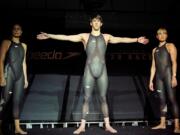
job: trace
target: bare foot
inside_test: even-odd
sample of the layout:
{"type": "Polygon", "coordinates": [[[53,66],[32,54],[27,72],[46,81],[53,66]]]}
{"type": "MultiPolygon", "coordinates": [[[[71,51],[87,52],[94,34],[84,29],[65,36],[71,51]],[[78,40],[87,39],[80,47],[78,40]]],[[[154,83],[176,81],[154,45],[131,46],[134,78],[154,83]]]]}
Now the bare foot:
{"type": "Polygon", "coordinates": [[[81,127],[78,128],[78,129],[73,132],[73,134],[80,134],[81,132],[85,132],[85,128],[81,127]]]}
{"type": "Polygon", "coordinates": [[[117,129],[116,131],[113,127],[110,126],[107,126],[105,130],[111,133],[117,133],[117,129]]]}
{"type": "Polygon", "coordinates": [[[151,128],[153,129],[166,129],[166,126],[161,124],[158,125],[154,127],[151,128]]]}
{"type": "Polygon", "coordinates": [[[15,134],[27,135],[27,132],[26,132],[21,129],[17,129],[19,130],[15,130],[15,134]]]}
{"type": "Polygon", "coordinates": [[[174,131],[174,133],[180,133],[180,128],[175,128],[174,131]]]}

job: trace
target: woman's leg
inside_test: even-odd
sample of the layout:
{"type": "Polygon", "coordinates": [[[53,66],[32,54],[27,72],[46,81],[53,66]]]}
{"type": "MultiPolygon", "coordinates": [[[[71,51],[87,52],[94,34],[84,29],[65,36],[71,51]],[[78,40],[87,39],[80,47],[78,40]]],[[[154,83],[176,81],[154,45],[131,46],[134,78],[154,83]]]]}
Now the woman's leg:
{"type": "Polygon", "coordinates": [[[167,75],[164,81],[165,81],[165,85],[168,93],[168,96],[172,106],[174,118],[175,119],[174,124],[175,124],[174,127],[175,128],[174,131],[176,133],[180,133],[179,117],[179,110],[178,105],[176,99],[175,93],[175,89],[172,88],[171,79],[171,75],[170,73],[168,74],[167,75]]]}
{"type": "Polygon", "coordinates": [[[1,96],[1,101],[0,108],[1,108],[0,113],[0,117],[1,121],[3,117],[3,111],[6,106],[6,104],[7,104],[9,100],[11,95],[12,95],[14,82],[16,82],[14,80],[14,76],[12,71],[11,68],[8,68],[7,76],[6,81],[6,87],[5,85],[2,89],[1,96]]]}
{"type": "Polygon", "coordinates": [[[22,105],[22,101],[24,94],[24,79],[23,74],[20,79],[17,81],[16,82],[14,87],[13,96],[13,116],[15,120],[15,133],[23,134],[27,134],[27,132],[23,131],[20,126],[20,117],[19,119],[20,115],[20,111],[22,106],[20,105],[22,105]]]}
{"type": "Polygon", "coordinates": [[[162,80],[158,78],[156,78],[156,89],[159,94],[160,100],[160,111],[161,113],[160,124],[152,128],[153,129],[165,129],[166,127],[166,119],[167,107],[165,95],[165,91],[164,84],[162,80]]]}

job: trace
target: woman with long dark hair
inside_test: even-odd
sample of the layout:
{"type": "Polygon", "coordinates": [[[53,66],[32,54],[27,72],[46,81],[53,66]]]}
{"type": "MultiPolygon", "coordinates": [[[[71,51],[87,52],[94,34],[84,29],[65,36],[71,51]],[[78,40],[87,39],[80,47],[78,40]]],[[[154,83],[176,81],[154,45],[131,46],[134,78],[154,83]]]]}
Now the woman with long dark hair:
{"type": "Polygon", "coordinates": [[[2,113],[5,107],[11,96],[12,94],[13,108],[13,116],[15,124],[15,133],[23,134],[27,134],[27,132],[23,131],[21,127],[20,126],[20,110],[23,97],[24,93],[24,88],[27,88],[28,85],[26,67],[26,54],[27,46],[26,44],[21,42],[20,40],[22,33],[22,29],[21,25],[17,24],[14,24],[12,30],[12,37],[10,40],[6,40],[2,41],[1,47],[0,50],[0,86],[3,87],[1,94],[2,94],[1,99],[0,106],[1,122],[2,120],[2,113]]]}

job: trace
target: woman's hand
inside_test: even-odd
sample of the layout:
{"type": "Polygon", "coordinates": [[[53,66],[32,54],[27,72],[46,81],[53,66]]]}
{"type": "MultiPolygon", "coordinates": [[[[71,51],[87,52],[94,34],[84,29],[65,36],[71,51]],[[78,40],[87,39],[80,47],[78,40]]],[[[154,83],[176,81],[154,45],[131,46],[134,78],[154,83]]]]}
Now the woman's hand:
{"type": "Polygon", "coordinates": [[[172,87],[173,88],[177,86],[177,81],[176,77],[172,77],[171,83],[172,87]]]}
{"type": "Polygon", "coordinates": [[[152,91],[154,91],[154,87],[153,82],[150,82],[149,85],[149,89],[152,91]]]}
{"type": "Polygon", "coordinates": [[[5,85],[6,87],[6,81],[4,77],[0,78],[0,86],[4,87],[5,85]]]}
{"type": "Polygon", "coordinates": [[[25,90],[28,86],[28,81],[26,79],[24,86],[25,90]]]}

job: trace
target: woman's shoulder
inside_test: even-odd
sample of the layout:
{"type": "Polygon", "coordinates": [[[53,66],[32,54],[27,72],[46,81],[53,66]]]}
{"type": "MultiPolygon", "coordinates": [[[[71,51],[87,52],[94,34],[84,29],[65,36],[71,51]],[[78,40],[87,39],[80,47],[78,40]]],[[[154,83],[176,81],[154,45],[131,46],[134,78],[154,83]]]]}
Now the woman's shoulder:
{"type": "Polygon", "coordinates": [[[166,47],[175,47],[175,44],[171,42],[170,43],[166,43],[166,47]]]}
{"type": "Polygon", "coordinates": [[[11,44],[11,40],[7,39],[5,39],[1,42],[1,46],[9,46],[11,44]]]}
{"type": "Polygon", "coordinates": [[[166,47],[168,51],[169,52],[177,50],[175,44],[173,43],[168,43],[167,42],[166,47]]]}

